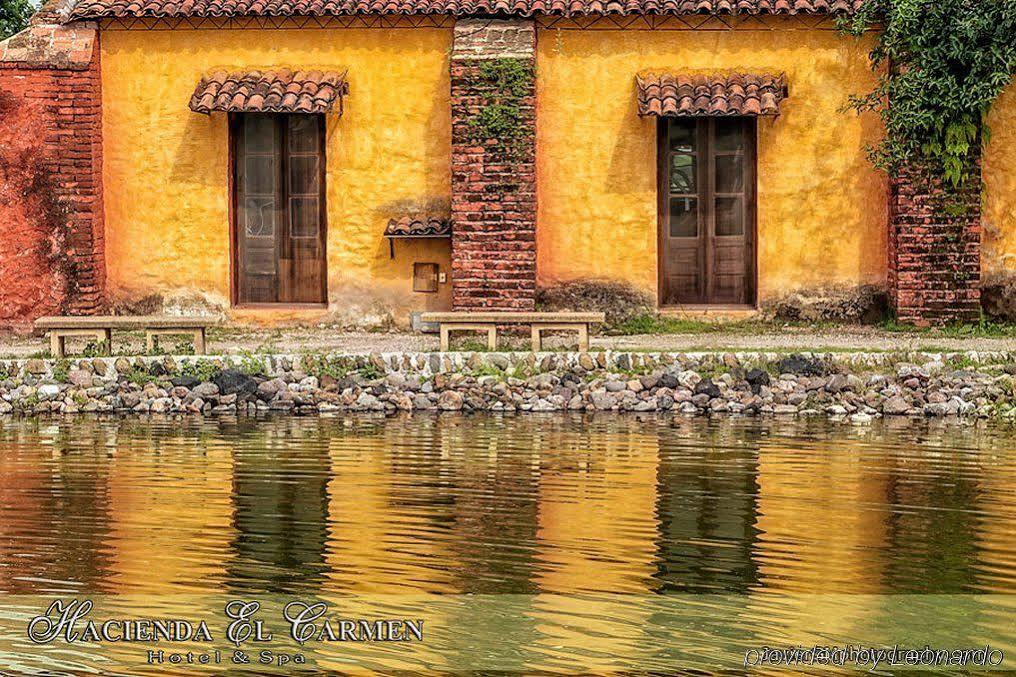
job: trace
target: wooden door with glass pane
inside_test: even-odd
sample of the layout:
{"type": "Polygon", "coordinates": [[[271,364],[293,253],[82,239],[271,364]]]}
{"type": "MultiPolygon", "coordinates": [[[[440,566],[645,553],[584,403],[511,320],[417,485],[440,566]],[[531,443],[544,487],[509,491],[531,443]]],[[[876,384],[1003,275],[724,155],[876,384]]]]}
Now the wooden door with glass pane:
{"type": "Polygon", "coordinates": [[[321,304],[326,302],[326,226],[324,180],[325,173],[324,118],[319,115],[240,114],[233,117],[232,124],[234,171],[234,302],[241,305],[260,304],[321,304]]]}
{"type": "Polygon", "coordinates": [[[659,118],[659,280],[661,305],[698,304],[755,304],[755,118],[718,117],[714,118],[659,118]]]}

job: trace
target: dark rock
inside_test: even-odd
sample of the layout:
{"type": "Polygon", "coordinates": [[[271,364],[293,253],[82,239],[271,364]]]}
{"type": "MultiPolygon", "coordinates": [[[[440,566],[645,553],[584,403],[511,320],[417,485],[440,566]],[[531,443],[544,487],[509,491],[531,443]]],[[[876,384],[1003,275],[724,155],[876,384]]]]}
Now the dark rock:
{"type": "Polygon", "coordinates": [[[160,362],[153,362],[149,365],[148,370],[149,374],[156,376],[165,376],[168,372],[165,366],[160,362]]]}
{"type": "Polygon", "coordinates": [[[172,378],[170,381],[175,387],[183,387],[189,389],[191,389],[201,383],[200,379],[190,376],[183,375],[172,378]]]}
{"type": "Polygon", "coordinates": [[[700,393],[695,395],[691,399],[691,401],[696,407],[701,408],[706,407],[710,399],[709,395],[704,393],[700,393]]]}
{"type": "Polygon", "coordinates": [[[679,381],[675,375],[668,373],[663,373],[660,377],[657,385],[660,387],[674,389],[679,386],[679,381]]]}
{"type": "Polygon", "coordinates": [[[242,397],[253,395],[257,390],[258,384],[256,380],[250,376],[241,372],[229,369],[231,370],[225,370],[216,375],[212,380],[219,389],[220,394],[225,395],[235,394],[242,397]]]}
{"type": "Polygon", "coordinates": [[[770,385],[771,382],[769,374],[764,370],[755,368],[748,371],[746,378],[747,382],[753,387],[752,390],[757,392],[757,388],[770,385]]]}
{"type": "Polygon", "coordinates": [[[828,372],[828,366],[821,361],[813,358],[809,358],[796,354],[786,357],[778,362],[777,367],[780,373],[813,376],[825,376],[828,372]]]}
{"type": "Polygon", "coordinates": [[[720,397],[721,393],[720,388],[710,379],[702,379],[695,387],[693,391],[695,395],[707,395],[710,399],[720,397]]]}

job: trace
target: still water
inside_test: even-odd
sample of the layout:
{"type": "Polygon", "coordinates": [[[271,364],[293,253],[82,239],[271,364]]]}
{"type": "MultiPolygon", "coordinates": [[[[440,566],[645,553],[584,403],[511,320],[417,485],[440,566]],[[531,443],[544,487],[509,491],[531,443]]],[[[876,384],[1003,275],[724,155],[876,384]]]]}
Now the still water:
{"type": "MultiPolygon", "coordinates": [[[[215,640],[197,650],[221,649],[225,661],[235,647],[222,637],[222,599],[261,600],[266,609],[293,599],[328,599],[335,615],[426,619],[423,644],[286,643],[281,615],[266,613],[278,639],[264,645],[275,652],[304,652],[308,669],[581,671],[721,669],[739,665],[746,649],[757,646],[908,642],[952,647],[997,646],[1016,661],[1016,456],[1016,432],[1006,428],[920,422],[859,427],[822,421],[688,420],[627,416],[527,416],[516,417],[286,418],[263,420],[6,420],[0,424],[0,672],[223,673],[227,668],[146,666],[147,644],[34,645],[25,639],[25,623],[53,599],[93,599],[100,618],[208,618],[215,640]]],[[[286,674],[297,666],[232,666],[233,672],[286,674]]]]}

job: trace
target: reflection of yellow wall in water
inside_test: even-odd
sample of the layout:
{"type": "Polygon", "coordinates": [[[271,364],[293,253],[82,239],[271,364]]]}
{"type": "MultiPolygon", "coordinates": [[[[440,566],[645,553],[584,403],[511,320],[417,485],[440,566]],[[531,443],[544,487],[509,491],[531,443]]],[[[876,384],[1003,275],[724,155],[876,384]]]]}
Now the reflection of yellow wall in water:
{"type": "MultiPolygon", "coordinates": [[[[861,454],[848,443],[817,442],[806,450],[765,444],[759,449],[757,519],[759,534],[755,548],[760,587],[753,595],[764,615],[770,594],[789,594],[800,600],[809,600],[796,615],[783,608],[787,632],[795,638],[813,633],[843,633],[864,628],[865,613],[855,613],[840,600],[805,597],[811,595],[882,594],[886,560],[889,475],[887,467],[873,467],[874,460],[861,454]]],[[[780,614],[772,615],[773,623],[779,623],[780,614]]]]}
{"type": "MultiPolygon", "coordinates": [[[[111,568],[113,593],[129,595],[166,595],[168,585],[173,587],[174,596],[189,590],[206,592],[210,582],[224,577],[227,552],[233,539],[232,468],[231,449],[220,445],[206,445],[203,454],[193,454],[186,450],[169,452],[155,449],[156,442],[135,443],[120,441],[117,456],[110,459],[108,490],[111,517],[109,539],[113,549],[111,568]]],[[[180,617],[187,617],[184,608],[180,617]]]]}
{"type": "Polygon", "coordinates": [[[335,438],[331,445],[332,477],[329,483],[329,541],[328,554],[330,587],[353,594],[444,593],[455,591],[452,567],[433,567],[433,561],[447,561],[452,554],[442,547],[441,541],[431,538],[413,539],[414,530],[426,528],[427,524],[413,524],[414,515],[408,515],[397,503],[393,491],[396,480],[388,438],[365,435],[335,438]]]}
{"type": "MultiPolygon", "coordinates": [[[[26,578],[37,577],[39,572],[31,568],[32,559],[21,557],[26,541],[23,529],[18,523],[35,523],[41,526],[45,523],[47,507],[43,504],[44,489],[52,480],[52,476],[43,469],[37,455],[21,454],[16,445],[0,454],[0,503],[4,510],[18,514],[18,520],[0,520],[0,562],[5,563],[0,568],[0,590],[17,590],[26,578]]],[[[30,451],[37,452],[37,448],[30,451]]]]}
{"type": "Polygon", "coordinates": [[[618,604],[608,607],[619,613],[627,611],[633,618],[583,616],[583,601],[573,597],[578,593],[594,593],[648,595],[655,569],[657,529],[656,513],[659,439],[634,433],[597,433],[593,436],[563,436],[557,448],[548,448],[540,474],[536,580],[541,593],[535,611],[547,644],[571,646],[588,655],[588,662],[579,667],[589,670],[638,664],[638,657],[648,650],[642,629],[647,620],[638,603],[618,604]]]}
{"type": "MultiPolygon", "coordinates": [[[[212,67],[284,66],[347,69],[350,88],[342,117],[327,117],[328,292],[334,311],[366,311],[377,298],[394,308],[442,308],[450,303],[450,284],[441,285],[440,294],[412,293],[412,261],[436,262],[447,272],[451,253],[446,241],[397,244],[393,261],[382,234],[389,217],[434,199],[447,201],[450,182],[450,122],[448,63],[451,29],[403,28],[272,30],[109,30],[102,33],[104,192],[108,286],[113,296],[149,294],[186,295],[196,292],[228,306],[230,284],[228,158],[227,122],[224,114],[200,115],[186,107],[198,79],[212,67]]],[[[298,317],[292,311],[259,311],[246,314],[263,320],[298,317]]]]}
{"type": "MultiPolygon", "coordinates": [[[[456,592],[454,554],[440,539],[418,535],[428,529],[429,513],[409,514],[398,500],[391,437],[363,434],[336,437],[330,444],[331,478],[329,485],[327,572],[326,592],[356,596],[342,600],[344,617],[358,617],[354,605],[359,601],[364,603],[362,617],[377,616],[380,604],[389,603],[398,617],[423,618],[427,627],[446,629],[455,625],[438,610],[437,604],[428,605],[420,599],[427,595],[456,592]],[[419,611],[405,614],[407,608],[419,611]]],[[[449,668],[447,662],[453,658],[441,641],[432,634],[429,643],[407,645],[406,650],[394,652],[382,645],[322,646],[316,650],[318,666],[343,671],[351,669],[350,660],[358,659],[389,671],[449,668]]]]}
{"type": "Polygon", "coordinates": [[[1016,616],[1016,598],[1012,594],[1012,576],[1013,554],[1016,550],[1016,502],[1012,499],[1016,493],[1016,464],[1012,463],[1011,444],[1007,439],[991,438],[986,436],[979,446],[982,457],[977,469],[978,485],[975,497],[976,505],[970,507],[980,515],[977,530],[978,592],[990,593],[989,614],[978,620],[977,625],[982,634],[982,643],[1002,648],[1008,657],[1016,650],[1016,638],[1012,630],[1012,621],[1016,616]]]}
{"type": "Polygon", "coordinates": [[[640,70],[787,72],[790,93],[779,118],[762,120],[759,125],[758,231],[760,296],[764,297],[807,285],[885,283],[886,182],[866,160],[864,145],[879,137],[878,117],[841,111],[849,94],[867,91],[875,81],[866,57],[873,41],[848,39],[833,30],[804,30],[797,19],[767,20],[776,30],[727,29],[716,23],[721,30],[542,30],[538,40],[538,97],[539,266],[542,283],[589,277],[626,279],[655,294],[657,283],[656,119],[637,116],[634,76],[640,70]]]}

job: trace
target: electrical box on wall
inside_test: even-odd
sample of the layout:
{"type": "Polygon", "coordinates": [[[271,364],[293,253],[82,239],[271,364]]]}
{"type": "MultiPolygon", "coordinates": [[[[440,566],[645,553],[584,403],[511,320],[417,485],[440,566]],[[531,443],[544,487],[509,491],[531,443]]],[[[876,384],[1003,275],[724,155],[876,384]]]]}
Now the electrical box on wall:
{"type": "Polygon", "coordinates": [[[435,263],[414,263],[413,272],[413,292],[433,293],[438,291],[439,277],[444,275],[439,272],[439,265],[435,263]]]}

